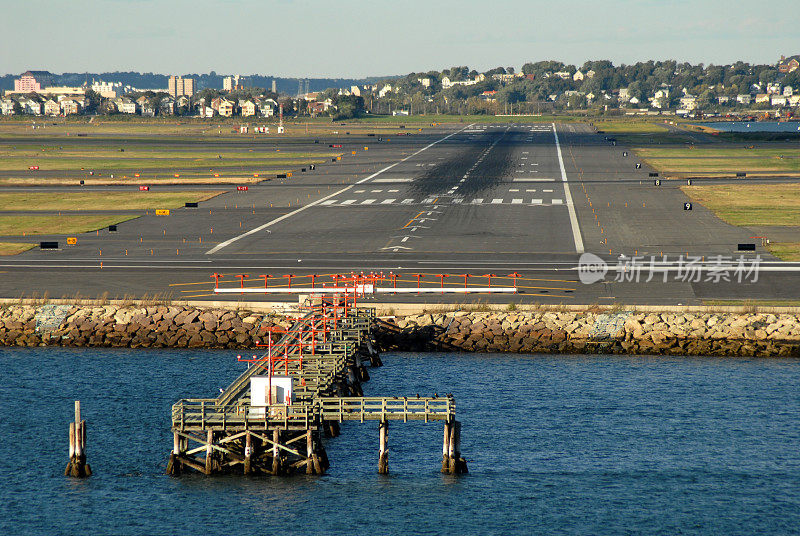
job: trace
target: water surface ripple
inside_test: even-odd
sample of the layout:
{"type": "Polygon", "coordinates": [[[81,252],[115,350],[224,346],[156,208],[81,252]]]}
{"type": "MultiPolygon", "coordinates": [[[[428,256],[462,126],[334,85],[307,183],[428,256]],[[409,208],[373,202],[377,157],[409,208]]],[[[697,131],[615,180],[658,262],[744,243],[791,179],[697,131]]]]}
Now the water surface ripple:
{"type": "Polygon", "coordinates": [[[169,406],[180,397],[212,396],[242,369],[230,351],[103,350],[99,349],[2,349],[0,471],[0,530],[4,534],[377,534],[797,534],[800,519],[800,360],[539,356],[468,354],[384,354],[384,368],[374,369],[364,391],[369,395],[454,393],[462,425],[462,448],[472,473],[461,478],[440,475],[441,424],[389,424],[390,476],[377,475],[377,423],[343,425],[342,435],[326,444],[332,467],[326,477],[259,478],[187,476],[175,479],[163,474],[170,446],[169,406]],[[67,429],[74,399],[81,399],[88,424],[89,461],[96,475],[85,481],[67,480],[62,473],[67,460],[67,429]]]}

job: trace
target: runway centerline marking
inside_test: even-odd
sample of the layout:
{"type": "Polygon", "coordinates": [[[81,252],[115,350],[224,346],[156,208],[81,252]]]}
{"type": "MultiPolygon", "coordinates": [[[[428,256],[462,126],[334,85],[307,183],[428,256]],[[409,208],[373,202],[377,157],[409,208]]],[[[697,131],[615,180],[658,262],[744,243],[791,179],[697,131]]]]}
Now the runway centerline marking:
{"type": "Polygon", "coordinates": [[[207,255],[211,255],[239,240],[268,228],[269,227],[304,211],[353,188],[353,186],[362,184],[375,178],[387,171],[432,147],[460,133],[467,128],[471,127],[474,123],[433,142],[426,146],[394,163],[387,166],[369,176],[324,197],[310,203],[239,235],[233,237],[219,244],[205,253],[207,255]]]}

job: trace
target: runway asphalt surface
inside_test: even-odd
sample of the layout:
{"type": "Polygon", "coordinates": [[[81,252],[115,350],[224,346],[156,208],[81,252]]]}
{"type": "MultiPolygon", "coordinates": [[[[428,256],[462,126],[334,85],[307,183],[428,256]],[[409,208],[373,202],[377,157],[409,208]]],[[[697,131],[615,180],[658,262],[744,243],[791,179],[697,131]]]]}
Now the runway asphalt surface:
{"type": "MultiPolygon", "coordinates": [[[[249,286],[258,286],[261,273],[270,276],[380,271],[400,273],[406,282],[421,274],[425,285],[440,285],[439,273],[450,274],[446,284],[454,285],[465,272],[481,283],[487,273],[498,278],[519,272],[520,295],[382,295],[380,301],[458,302],[629,303],[698,304],[707,299],[800,299],[800,266],[775,262],[759,272],[757,282],[738,282],[736,268],[753,267],[754,254],[762,257],[761,269],[772,259],[746,229],[729,226],[698,204],[684,211],[685,196],[671,180],[655,186],[648,170],[624,147],[612,145],[586,124],[521,124],[448,125],[379,143],[375,137],[352,136],[342,143],[343,160],[318,165],[315,170],[250,186],[244,193],[223,185],[227,192],[193,208],[173,210],[169,216],[146,215],[119,225],[116,234],[106,230],[77,236],[77,245],[66,246],[64,236],[43,236],[41,240],[59,240],[59,251],[34,250],[18,256],[0,259],[0,296],[28,295],[114,297],[168,294],[175,299],[275,300],[275,295],[235,294],[213,295],[211,273],[226,273],[226,286],[238,285],[233,274],[249,274],[249,286]],[[605,277],[586,285],[579,280],[578,264],[582,252],[591,252],[610,265],[605,277]],[[738,256],[738,243],[756,243],[756,252],[747,252],[741,264],[719,265],[738,256]]],[[[328,149],[329,139],[285,140],[295,150],[328,149]]],[[[215,188],[202,186],[152,186],[151,191],[215,188]]],[[[96,190],[117,190],[124,187],[84,187],[96,190]]],[[[284,142],[269,138],[269,150],[284,142]]],[[[47,191],[65,191],[71,187],[53,187],[47,191]]]]}

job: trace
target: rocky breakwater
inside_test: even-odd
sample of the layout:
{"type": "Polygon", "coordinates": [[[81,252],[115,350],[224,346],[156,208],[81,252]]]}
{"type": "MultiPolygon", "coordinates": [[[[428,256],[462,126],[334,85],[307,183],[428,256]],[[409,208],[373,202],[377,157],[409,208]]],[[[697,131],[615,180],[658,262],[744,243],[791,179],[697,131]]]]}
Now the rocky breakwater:
{"type": "Polygon", "coordinates": [[[626,311],[597,313],[591,312],[462,312],[414,315],[401,318],[388,318],[381,322],[377,335],[378,345],[384,350],[497,352],[536,353],[611,353],[667,355],[764,356],[800,356],[800,316],[789,314],[670,313],[626,311]]]}
{"type": "MultiPolygon", "coordinates": [[[[383,318],[376,327],[375,336],[380,350],[542,353],[612,353],[669,355],[765,356],[800,356],[800,315],[794,314],[695,312],[686,313],[625,311],[610,312],[537,310],[533,311],[483,312],[459,311],[383,318]]],[[[277,326],[288,328],[291,322],[281,315],[245,310],[186,306],[48,305],[10,305],[0,308],[0,346],[36,346],[49,345],[87,347],[252,348],[259,341],[266,341],[267,328],[277,326]]],[[[281,335],[274,332],[273,341],[281,335]]]]}
{"type": "Polygon", "coordinates": [[[0,309],[0,344],[8,346],[31,346],[52,345],[86,347],[101,347],[238,348],[253,347],[257,341],[266,340],[266,328],[275,326],[288,327],[289,323],[282,317],[248,311],[171,306],[128,307],[115,305],[93,306],[46,305],[14,305],[0,309]]]}

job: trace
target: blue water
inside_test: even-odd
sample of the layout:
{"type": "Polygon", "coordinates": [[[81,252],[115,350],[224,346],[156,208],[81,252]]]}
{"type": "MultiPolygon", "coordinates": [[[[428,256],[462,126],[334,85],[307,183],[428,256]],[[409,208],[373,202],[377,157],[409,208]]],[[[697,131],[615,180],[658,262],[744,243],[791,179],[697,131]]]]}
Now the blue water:
{"type": "Polygon", "coordinates": [[[0,418],[0,534],[389,534],[788,534],[800,531],[800,360],[778,360],[422,354],[384,354],[385,367],[371,370],[373,379],[364,386],[367,394],[455,394],[462,427],[462,445],[471,473],[462,477],[441,476],[441,424],[390,424],[390,476],[377,475],[377,425],[350,423],[326,445],[332,468],[324,477],[260,478],[188,476],[173,478],[162,475],[171,445],[168,416],[171,403],[181,397],[212,396],[242,369],[231,352],[116,350],[3,349],[0,418]],[[88,426],[88,453],[95,475],[83,482],[61,476],[67,460],[67,428],[74,399],[81,399],[88,426]]]}
{"type": "Polygon", "coordinates": [[[800,131],[800,122],[773,122],[765,121],[763,122],[727,121],[721,122],[705,122],[700,125],[726,132],[796,132],[800,131]]]}

